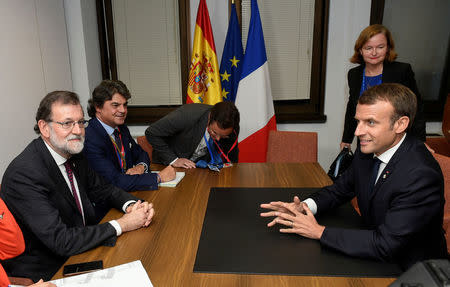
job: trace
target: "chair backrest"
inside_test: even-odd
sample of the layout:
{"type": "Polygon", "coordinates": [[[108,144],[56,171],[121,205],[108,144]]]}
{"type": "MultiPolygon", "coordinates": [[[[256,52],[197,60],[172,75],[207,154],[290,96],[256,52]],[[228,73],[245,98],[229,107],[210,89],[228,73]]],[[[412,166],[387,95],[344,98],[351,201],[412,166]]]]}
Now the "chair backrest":
{"type": "Polygon", "coordinates": [[[267,162],[317,162],[317,133],[313,132],[302,132],[280,131],[270,131],[268,141],[267,162]]]}
{"type": "Polygon", "coordinates": [[[450,157],[435,153],[432,154],[438,162],[441,168],[444,178],[444,193],[445,197],[444,216],[443,229],[445,230],[447,243],[447,249],[450,254],[450,157]]]}
{"type": "Polygon", "coordinates": [[[152,160],[152,153],[153,149],[151,145],[147,140],[145,136],[138,136],[137,138],[137,142],[141,147],[142,149],[148,153],[150,160],[151,162],[152,160]]]}

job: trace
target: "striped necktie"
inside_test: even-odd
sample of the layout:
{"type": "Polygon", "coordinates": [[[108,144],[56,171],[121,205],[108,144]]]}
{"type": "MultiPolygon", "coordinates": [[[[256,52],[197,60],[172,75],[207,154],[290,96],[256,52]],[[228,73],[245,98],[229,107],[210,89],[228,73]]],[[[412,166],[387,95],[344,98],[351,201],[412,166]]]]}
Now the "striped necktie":
{"type": "Polygon", "coordinates": [[[71,164],[68,159],[64,164],[66,171],[71,187],[72,193],[76,203],[78,209],[83,218],[83,223],[85,226],[85,221],[84,216],[81,205],[81,202],[78,194],[76,191],[75,185],[74,183],[73,172],[71,166],[71,164]]]}
{"type": "Polygon", "coordinates": [[[115,142],[117,146],[119,148],[119,152],[122,148],[122,143],[119,130],[117,129],[115,129],[113,133],[114,135],[115,142]]]}

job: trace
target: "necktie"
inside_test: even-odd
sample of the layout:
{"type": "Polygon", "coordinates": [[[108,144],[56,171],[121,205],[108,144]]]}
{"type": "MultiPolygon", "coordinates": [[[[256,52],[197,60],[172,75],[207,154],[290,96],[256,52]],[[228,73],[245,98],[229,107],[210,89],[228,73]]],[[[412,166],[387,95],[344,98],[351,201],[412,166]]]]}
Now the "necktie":
{"type": "Polygon", "coordinates": [[[370,189],[372,193],[375,185],[378,173],[381,161],[376,157],[375,156],[372,160],[372,175],[370,185],[370,189]]]}
{"type": "Polygon", "coordinates": [[[221,164],[222,162],[220,155],[218,152],[213,139],[210,135],[210,137],[208,141],[208,145],[209,145],[211,150],[210,153],[211,159],[210,164],[217,165],[221,164]]]}
{"type": "Polygon", "coordinates": [[[212,148],[214,148],[214,141],[212,137],[210,136],[208,141],[208,145],[212,148]]]}
{"type": "Polygon", "coordinates": [[[83,218],[83,225],[84,223],[84,217],[81,206],[81,202],[75,187],[74,182],[73,173],[69,160],[67,160],[64,164],[69,180],[71,187],[72,193],[73,195],[78,209],[83,218]]]}
{"type": "Polygon", "coordinates": [[[118,129],[115,129],[113,133],[114,135],[115,142],[120,152],[122,149],[122,142],[120,137],[120,133],[118,129]]]}

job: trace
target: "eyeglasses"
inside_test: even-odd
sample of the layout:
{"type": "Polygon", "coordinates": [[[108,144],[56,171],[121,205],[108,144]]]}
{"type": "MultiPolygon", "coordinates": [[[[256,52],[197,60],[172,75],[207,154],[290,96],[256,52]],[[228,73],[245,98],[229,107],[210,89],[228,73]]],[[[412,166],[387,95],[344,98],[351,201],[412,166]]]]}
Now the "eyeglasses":
{"type": "Polygon", "coordinates": [[[225,139],[229,138],[229,135],[224,135],[220,134],[214,130],[212,128],[210,124],[208,127],[208,131],[213,138],[225,139]]]}
{"type": "Polygon", "coordinates": [[[67,121],[63,122],[53,121],[49,121],[52,122],[56,123],[60,125],[61,125],[62,128],[67,130],[72,129],[74,128],[75,124],[78,124],[78,127],[81,128],[85,128],[88,126],[89,122],[86,120],[81,120],[79,121],[67,121]]]}

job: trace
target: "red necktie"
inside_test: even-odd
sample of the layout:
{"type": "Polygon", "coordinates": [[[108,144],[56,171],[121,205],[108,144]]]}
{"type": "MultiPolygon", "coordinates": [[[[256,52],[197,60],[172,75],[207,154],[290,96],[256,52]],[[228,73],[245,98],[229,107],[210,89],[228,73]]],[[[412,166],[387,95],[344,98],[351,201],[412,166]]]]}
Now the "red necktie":
{"type": "Polygon", "coordinates": [[[80,198],[79,197],[74,184],[73,172],[70,164],[67,160],[64,164],[69,180],[71,187],[72,192],[77,206],[79,211],[83,218],[83,224],[85,225],[83,212],[82,211],[80,198]]]}
{"type": "Polygon", "coordinates": [[[122,148],[122,143],[120,135],[120,131],[117,129],[115,129],[113,133],[114,135],[115,141],[119,149],[119,152],[122,148]]]}

